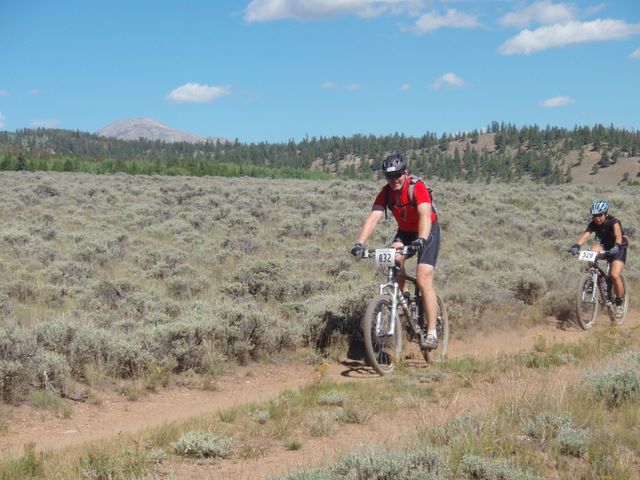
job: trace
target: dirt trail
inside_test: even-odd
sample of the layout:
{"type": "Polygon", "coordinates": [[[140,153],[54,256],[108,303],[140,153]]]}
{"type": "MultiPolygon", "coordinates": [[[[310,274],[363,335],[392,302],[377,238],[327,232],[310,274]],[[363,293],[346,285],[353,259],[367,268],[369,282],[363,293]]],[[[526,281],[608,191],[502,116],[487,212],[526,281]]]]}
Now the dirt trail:
{"type": "MultiPolygon", "coordinates": [[[[74,403],[72,418],[56,418],[49,413],[40,413],[27,406],[18,407],[10,417],[8,430],[0,439],[0,458],[22,454],[25,443],[34,442],[38,451],[77,446],[96,440],[112,437],[120,433],[134,432],[241,404],[263,401],[276,396],[283,390],[304,387],[320,374],[315,366],[280,364],[244,367],[220,379],[217,390],[211,392],[181,388],[176,388],[149,395],[132,403],[116,393],[101,394],[102,404],[74,403]]],[[[389,429],[383,433],[392,440],[405,430],[398,422],[415,425],[416,418],[404,413],[401,420],[379,418],[364,425],[349,426],[336,437],[305,441],[304,448],[298,451],[280,451],[276,454],[242,462],[228,462],[216,467],[216,477],[210,477],[212,466],[176,464],[172,466],[180,478],[256,478],[257,464],[262,474],[283,471],[296,465],[319,462],[331,457],[342,448],[356,448],[353,438],[375,438],[377,429],[383,430],[392,424],[396,433],[391,436],[389,429]]],[[[448,355],[452,358],[467,355],[490,358],[500,353],[512,353],[531,348],[540,334],[548,342],[575,342],[590,334],[572,326],[562,330],[555,322],[526,329],[493,332],[489,335],[468,336],[462,340],[451,339],[448,355]]],[[[329,364],[326,375],[338,382],[358,379],[362,381],[381,381],[379,377],[361,362],[343,359],[329,364]]],[[[430,413],[434,418],[417,420],[431,423],[436,416],[440,421],[444,416],[471,408],[479,397],[474,394],[472,399],[459,399],[455,406],[439,406],[430,413]]],[[[638,325],[640,316],[637,311],[631,311],[622,329],[638,325]]],[[[593,330],[605,328],[606,320],[603,315],[593,330]]],[[[416,368],[428,368],[424,362],[416,362],[416,368]]],[[[411,415],[425,415],[421,410],[411,415]]]]}

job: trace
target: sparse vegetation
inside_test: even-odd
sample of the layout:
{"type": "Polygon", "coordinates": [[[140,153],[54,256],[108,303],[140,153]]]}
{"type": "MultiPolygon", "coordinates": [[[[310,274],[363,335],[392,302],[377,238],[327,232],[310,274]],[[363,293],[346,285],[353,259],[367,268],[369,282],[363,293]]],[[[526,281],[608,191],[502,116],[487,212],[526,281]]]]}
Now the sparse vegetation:
{"type": "Polygon", "coordinates": [[[319,375],[313,383],[298,391],[285,391],[275,398],[257,405],[247,404],[214,414],[156,428],[138,438],[126,436],[79,451],[70,459],[69,454],[44,456],[33,453],[4,463],[4,471],[31,469],[34,473],[30,478],[68,478],[70,469],[80,472],[81,478],[136,478],[169,475],[176,461],[218,463],[227,458],[234,462],[249,458],[259,458],[278,449],[293,451],[304,448],[307,442],[330,440],[349,423],[344,414],[348,409],[368,409],[375,422],[393,410],[402,409],[404,415],[416,420],[397,444],[385,436],[366,439],[367,447],[355,447],[323,466],[298,470],[279,476],[279,480],[310,478],[337,480],[350,478],[447,479],[490,479],[593,478],[604,477],[632,479],[640,455],[640,444],[635,433],[640,426],[638,396],[631,396],[614,405],[592,388],[614,368],[637,368],[639,331],[637,327],[626,331],[612,328],[593,332],[577,345],[568,345],[537,342],[531,352],[574,352],[574,364],[550,364],[544,379],[535,380],[539,368],[528,365],[525,354],[507,355],[481,361],[477,370],[466,369],[466,378],[461,378],[462,362],[445,362],[432,368],[438,372],[438,389],[425,399],[423,392],[424,373],[409,369],[395,374],[390,381],[333,383],[319,375]],[[472,405],[489,392],[493,392],[491,405],[462,416],[447,415],[439,421],[425,420],[422,416],[443,404],[449,404],[468,380],[476,386],[471,393],[472,405]],[[549,377],[566,376],[568,380],[549,383],[549,377]]]}
{"type": "MultiPolygon", "coordinates": [[[[0,268],[0,393],[4,402],[19,403],[46,376],[48,386],[62,393],[69,381],[89,384],[109,378],[136,395],[168,385],[184,372],[200,375],[205,383],[231,364],[263,360],[296,347],[348,349],[358,339],[360,317],[374,286],[375,274],[368,264],[353,262],[347,251],[380,185],[371,182],[276,180],[111,175],[101,177],[70,173],[4,172],[0,174],[3,229],[0,268]]],[[[585,227],[587,206],[595,196],[609,198],[613,213],[621,219],[632,244],[640,218],[635,187],[553,186],[433,182],[442,214],[443,243],[436,281],[449,312],[453,335],[543,321],[549,314],[561,322],[572,321],[574,288],[580,267],[563,250],[585,227]]],[[[528,361],[541,367],[571,361],[571,356],[532,351],[528,361]]],[[[390,223],[379,228],[370,244],[385,245],[395,229],[390,223]]],[[[624,273],[632,290],[639,277],[637,265],[630,261],[624,273]]]]}
{"type": "Polygon", "coordinates": [[[233,450],[233,440],[225,436],[215,435],[214,433],[205,431],[191,431],[183,434],[172,446],[175,453],[182,456],[200,458],[224,458],[230,456],[233,450]]]}
{"type": "MultiPolygon", "coordinates": [[[[40,172],[0,172],[0,217],[4,225],[0,251],[0,407],[29,401],[57,415],[67,416],[64,397],[72,385],[118,389],[132,400],[178,381],[183,376],[199,378],[198,385],[215,385],[215,377],[233,364],[266,361],[299,348],[345,351],[358,342],[358,326],[366,300],[375,292],[376,271],[348,257],[348,249],[380,185],[372,182],[138,176],[40,172]]],[[[144,444],[129,439],[79,454],[73,475],[89,478],[139,477],[163,465],[165,456],[184,458],[172,445],[198,445],[205,453],[209,437],[182,439],[187,432],[215,432],[216,438],[234,438],[230,458],[256,458],[275,448],[298,450],[314,439],[330,438],[342,429],[365,426],[390,409],[407,408],[451,398],[453,392],[500,384],[502,377],[574,369],[590,371],[555,402],[536,398],[525,404],[506,399],[482,418],[471,415],[421,431],[418,445],[400,449],[389,468],[405,473],[422,452],[437,463],[420,466],[424,478],[498,478],[507,474],[526,478],[547,477],[553,467],[564,473],[575,467],[587,477],[629,478],[640,451],[640,442],[630,433],[638,429],[637,331],[628,337],[606,329],[584,336],[590,343],[560,346],[539,337],[531,351],[489,359],[458,358],[420,373],[405,368],[381,385],[337,385],[321,380],[301,392],[285,392],[268,403],[218,412],[213,417],[153,433],[144,444]],[[611,363],[594,370],[593,361],[611,358],[611,363]],[[614,357],[616,351],[628,351],[627,356],[614,357]]],[[[454,337],[546,321],[552,315],[560,325],[570,321],[580,265],[563,251],[587,224],[589,203],[596,197],[607,197],[633,245],[640,219],[636,185],[617,186],[459,183],[433,181],[442,214],[443,243],[436,278],[437,288],[447,304],[454,337]]],[[[69,478],[68,465],[50,468],[50,459],[26,451],[24,458],[5,460],[3,472],[17,471],[27,478],[69,478]]],[[[377,230],[370,245],[385,245],[396,229],[391,221],[377,230]]],[[[638,262],[629,262],[624,272],[631,291],[639,284],[638,262]]],[[[348,478],[328,467],[295,478],[348,478]]],[[[348,463],[353,472],[366,471],[371,451],[348,463]]],[[[0,409],[0,431],[9,417],[0,409]]],[[[386,465],[372,464],[371,468],[385,471],[386,465]]]]}

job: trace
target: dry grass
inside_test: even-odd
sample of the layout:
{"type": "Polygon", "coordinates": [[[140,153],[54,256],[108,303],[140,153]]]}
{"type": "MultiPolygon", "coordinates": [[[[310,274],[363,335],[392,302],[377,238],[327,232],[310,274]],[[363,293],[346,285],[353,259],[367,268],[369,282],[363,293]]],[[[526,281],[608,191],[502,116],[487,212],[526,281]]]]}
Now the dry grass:
{"type": "MultiPolygon", "coordinates": [[[[70,381],[91,385],[105,384],[105,378],[140,383],[150,390],[171,384],[173,376],[187,372],[208,378],[220,374],[228,364],[253,362],[298,347],[343,346],[356,334],[361,314],[379,279],[369,264],[355,262],[347,253],[380,185],[372,182],[272,180],[243,178],[209,178],[2,172],[0,176],[0,219],[3,223],[0,254],[0,311],[1,391],[4,402],[21,402],[46,369],[50,384],[61,392],[70,381]]],[[[475,184],[435,182],[434,187],[442,215],[443,241],[436,277],[438,290],[447,303],[453,334],[536,323],[552,315],[560,321],[571,321],[574,287],[581,266],[563,252],[582,231],[588,219],[588,206],[595,197],[609,198],[613,214],[621,218],[633,247],[640,218],[640,206],[635,200],[637,186],[576,185],[550,187],[536,184],[475,184]]],[[[371,246],[385,245],[396,230],[393,221],[380,225],[370,242],[371,246]]],[[[632,289],[639,279],[638,263],[630,261],[625,274],[632,289]]]]}

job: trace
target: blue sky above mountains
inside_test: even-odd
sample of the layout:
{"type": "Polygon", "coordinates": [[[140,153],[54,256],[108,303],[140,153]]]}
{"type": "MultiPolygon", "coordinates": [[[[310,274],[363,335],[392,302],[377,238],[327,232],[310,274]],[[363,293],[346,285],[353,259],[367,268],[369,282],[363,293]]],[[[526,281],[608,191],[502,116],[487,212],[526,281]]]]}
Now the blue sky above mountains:
{"type": "Polygon", "coordinates": [[[577,1],[573,2],[489,0],[332,0],[176,1],[96,2],[61,0],[55,2],[6,0],[0,6],[0,130],[46,127],[96,131],[115,120],[138,117],[153,118],[169,126],[203,136],[221,136],[249,142],[279,142],[311,136],[402,133],[416,135],[485,128],[491,121],[571,127],[599,123],[638,130],[640,67],[640,7],[635,0],[603,2],[577,1]]]}

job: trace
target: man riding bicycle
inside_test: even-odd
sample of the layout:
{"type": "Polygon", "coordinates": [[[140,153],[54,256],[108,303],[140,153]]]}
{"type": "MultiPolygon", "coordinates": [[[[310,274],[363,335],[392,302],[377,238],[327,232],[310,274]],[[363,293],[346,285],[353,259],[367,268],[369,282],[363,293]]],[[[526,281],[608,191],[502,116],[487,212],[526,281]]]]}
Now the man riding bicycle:
{"type": "Polygon", "coordinates": [[[608,215],[609,206],[607,201],[603,200],[596,200],[591,204],[590,212],[592,216],[592,220],[587,226],[585,231],[579,239],[568,250],[574,255],[578,254],[581,246],[586,242],[592,233],[595,233],[599,243],[591,247],[593,251],[599,251],[608,250],[610,255],[609,260],[611,263],[610,273],[612,280],[615,297],[615,316],[621,318],[624,314],[624,298],[625,294],[624,287],[621,276],[626,260],[628,241],[624,235],[620,221],[615,217],[608,215]]]}
{"type": "MultiPolygon", "coordinates": [[[[423,310],[426,314],[427,333],[420,336],[420,349],[434,349],[438,347],[438,341],[436,329],[437,315],[437,299],[433,283],[433,276],[440,245],[440,231],[437,214],[432,205],[432,198],[425,184],[420,180],[414,181],[409,176],[405,159],[400,154],[390,154],[383,162],[381,168],[385,175],[387,182],[375,199],[372,209],[362,226],[357,239],[351,250],[352,255],[361,258],[365,250],[364,245],[388,207],[399,225],[390,247],[399,248],[409,244],[416,248],[418,255],[418,263],[416,271],[416,282],[421,294],[423,310]],[[410,186],[413,186],[413,196],[410,195],[410,186]]],[[[398,255],[397,259],[404,275],[404,260],[410,256],[398,255]]],[[[404,279],[400,276],[399,281],[400,287],[404,289],[404,279]]]]}

